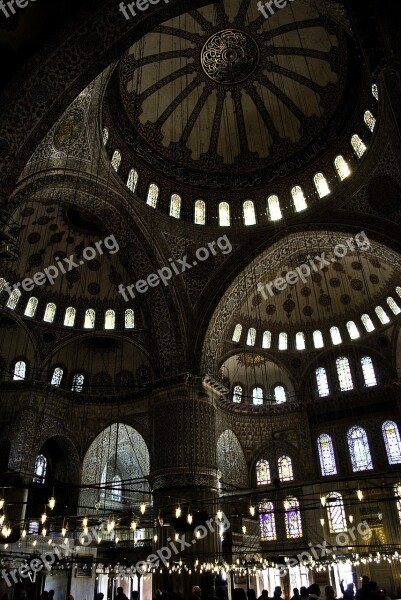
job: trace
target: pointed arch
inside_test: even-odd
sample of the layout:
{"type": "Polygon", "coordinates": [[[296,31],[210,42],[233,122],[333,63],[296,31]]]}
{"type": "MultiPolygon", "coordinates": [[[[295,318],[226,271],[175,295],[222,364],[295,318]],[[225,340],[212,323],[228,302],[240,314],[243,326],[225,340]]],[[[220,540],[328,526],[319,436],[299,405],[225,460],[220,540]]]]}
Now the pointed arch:
{"type": "Polygon", "coordinates": [[[366,432],[361,426],[354,426],[347,432],[347,437],[351,461],[353,471],[356,472],[373,469],[373,465],[371,455],[368,439],[366,432]]]}
{"type": "Polygon", "coordinates": [[[382,424],[382,432],[386,449],[388,461],[390,465],[397,464],[401,464],[401,441],[399,431],[397,424],[393,421],[388,420],[382,424]]]}

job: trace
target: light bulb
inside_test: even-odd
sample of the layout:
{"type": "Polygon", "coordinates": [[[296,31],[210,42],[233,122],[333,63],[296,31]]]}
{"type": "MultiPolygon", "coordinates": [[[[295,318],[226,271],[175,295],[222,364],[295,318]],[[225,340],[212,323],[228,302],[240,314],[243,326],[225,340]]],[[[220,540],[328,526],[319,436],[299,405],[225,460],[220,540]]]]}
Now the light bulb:
{"type": "Polygon", "coordinates": [[[84,527],[83,532],[85,535],[88,535],[88,527],[84,527]]]}
{"type": "Polygon", "coordinates": [[[44,527],[42,530],[42,535],[45,536],[46,536],[47,532],[47,529],[44,527]]]}
{"type": "Polygon", "coordinates": [[[175,515],[177,519],[181,516],[181,511],[182,513],[180,506],[178,506],[175,511],[175,515]]]}
{"type": "Polygon", "coordinates": [[[62,538],[63,537],[67,536],[66,535],[67,530],[64,526],[61,531],[62,538]]]}
{"type": "Polygon", "coordinates": [[[133,519],[131,523],[131,528],[135,533],[137,526],[137,522],[133,519]]]}
{"type": "Polygon", "coordinates": [[[254,517],[255,515],[255,507],[252,505],[250,505],[249,510],[251,516],[254,517]]]}
{"type": "Polygon", "coordinates": [[[51,545],[52,544],[52,540],[50,539],[49,538],[48,544],[51,545]]]}
{"type": "Polygon", "coordinates": [[[21,534],[21,537],[24,538],[26,537],[27,533],[25,529],[24,529],[21,534]]]}
{"type": "Polygon", "coordinates": [[[243,534],[246,534],[246,526],[244,525],[243,524],[242,529],[243,534]]]}
{"type": "Polygon", "coordinates": [[[146,510],[146,504],[144,503],[143,502],[140,506],[140,510],[141,514],[144,514],[146,510]]]}
{"type": "Polygon", "coordinates": [[[217,514],[217,516],[216,514],[218,520],[222,520],[223,514],[221,510],[222,509],[218,509],[217,514]]]}
{"type": "Polygon", "coordinates": [[[158,538],[157,534],[155,534],[153,538],[154,542],[157,542],[158,538]]]}
{"type": "Polygon", "coordinates": [[[0,526],[3,525],[5,519],[5,515],[1,515],[0,518],[0,526]]]}
{"type": "Polygon", "coordinates": [[[325,507],[326,505],[327,500],[326,496],[321,496],[320,499],[322,506],[325,507]]]}
{"type": "Polygon", "coordinates": [[[364,497],[363,494],[362,490],[360,489],[358,489],[356,493],[357,493],[357,496],[360,501],[362,501],[363,497],[364,497]]]}
{"type": "Polygon", "coordinates": [[[324,526],[325,521],[324,518],[321,518],[320,520],[321,526],[324,526]]]}
{"type": "Polygon", "coordinates": [[[193,518],[192,514],[189,513],[187,516],[187,520],[188,524],[192,524],[193,520],[193,518]]]}
{"type": "Polygon", "coordinates": [[[3,509],[5,501],[4,499],[0,499],[0,510],[3,509]]]}
{"type": "Polygon", "coordinates": [[[179,539],[179,535],[177,532],[175,535],[175,541],[178,541],[179,539]]]}
{"type": "Polygon", "coordinates": [[[55,508],[56,501],[54,497],[52,496],[49,500],[48,505],[51,511],[52,510],[55,508]]]}
{"type": "Polygon", "coordinates": [[[37,540],[34,540],[33,542],[33,546],[36,546],[37,542],[37,540]]]}
{"type": "Polygon", "coordinates": [[[197,531],[196,533],[196,537],[199,538],[200,538],[200,531],[197,531]]]}
{"type": "Polygon", "coordinates": [[[115,526],[115,523],[114,518],[110,523],[111,530],[113,530],[115,526]]]}
{"type": "Polygon", "coordinates": [[[99,534],[98,536],[97,541],[99,544],[102,540],[101,536],[99,534]]]}
{"type": "Polygon", "coordinates": [[[352,523],[354,519],[353,515],[349,515],[349,522],[352,523]]]}
{"type": "Polygon", "coordinates": [[[84,528],[87,527],[88,523],[88,518],[86,517],[84,517],[82,521],[82,524],[84,528]]]}
{"type": "Polygon", "coordinates": [[[43,513],[41,516],[41,522],[43,525],[46,521],[47,517],[46,513],[43,513]]]}
{"type": "Polygon", "coordinates": [[[119,540],[119,539],[117,536],[115,539],[115,543],[118,544],[119,540]]]}

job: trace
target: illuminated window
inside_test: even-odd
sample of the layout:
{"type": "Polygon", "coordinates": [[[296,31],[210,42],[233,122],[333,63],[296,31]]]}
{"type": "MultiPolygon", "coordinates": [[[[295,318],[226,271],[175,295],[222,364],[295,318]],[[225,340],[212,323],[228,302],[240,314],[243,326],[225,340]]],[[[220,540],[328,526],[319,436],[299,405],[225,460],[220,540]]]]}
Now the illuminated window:
{"type": "Polygon", "coordinates": [[[288,342],[288,337],[286,333],[285,332],[281,332],[279,335],[279,350],[287,350],[288,342]]]}
{"type": "Polygon", "coordinates": [[[291,458],[287,456],[283,456],[278,459],[278,468],[279,478],[281,482],[292,481],[293,479],[293,471],[291,458]]]}
{"type": "Polygon", "coordinates": [[[368,333],[372,332],[375,328],[373,323],[369,315],[368,314],[364,314],[361,318],[363,324],[365,328],[368,333]]]}
{"type": "Polygon", "coordinates": [[[296,212],[300,212],[306,209],[307,205],[305,197],[302,188],[299,186],[295,186],[291,189],[291,193],[293,201],[294,208],[296,212]]]}
{"type": "Polygon", "coordinates": [[[115,150],[112,157],[111,164],[111,165],[116,172],[118,172],[119,169],[121,164],[122,158],[121,154],[119,150],[115,150]]]}
{"type": "Polygon", "coordinates": [[[159,195],[159,190],[160,192],[158,185],[152,182],[149,186],[148,191],[146,203],[153,208],[156,208],[159,195]]]}
{"type": "Polygon", "coordinates": [[[125,314],[125,328],[128,329],[134,329],[135,325],[135,320],[134,313],[133,309],[126,309],[125,314]]]}
{"type": "Polygon", "coordinates": [[[35,462],[33,482],[37,483],[41,483],[44,484],[45,482],[46,475],[47,469],[47,459],[41,454],[39,455],[38,455],[35,462]]]}
{"type": "Polygon", "coordinates": [[[394,490],[396,498],[397,498],[396,503],[397,510],[398,514],[398,518],[401,525],[401,483],[399,483],[394,486],[394,490]]]}
{"type": "Polygon", "coordinates": [[[172,194],[170,201],[170,211],[169,213],[171,217],[178,219],[180,218],[181,208],[181,198],[178,194],[174,193],[176,194],[172,194]]]}
{"type": "Polygon", "coordinates": [[[338,327],[334,326],[330,328],[330,333],[333,345],[341,344],[342,342],[342,340],[340,332],[338,327]]]}
{"type": "Polygon", "coordinates": [[[109,131],[107,127],[104,127],[102,131],[102,141],[104,146],[106,146],[109,138],[109,131]]]}
{"type": "Polygon", "coordinates": [[[105,316],[105,322],[104,326],[106,330],[111,330],[115,329],[115,311],[110,309],[106,311],[105,316]]]}
{"type": "Polygon", "coordinates": [[[110,496],[113,501],[117,502],[121,502],[122,498],[122,488],[121,490],[122,482],[121,478],[119,475],[115,475],[112,480],[111,487],[111,492],[110,496]]]}
{"type": "Polygon", "coordinates": [[[376,84],[372,84],[371,89],[373,97],[378,101],[379,97],[378,90],[378,86],[376,84]]]}
{"type": "Polygon", "coordinates": [[[14,289],[10,295],[6,305],[6,307],[12,310],[14,310],[16,307],[21,296],[21,293],[19,289],[14,289]]]}
{"type": "Polygon", "coordinates": [[[38,299],[34,297],[31,297],[28,301],[25,311],[24,315],[30,317],[34,317],[38,304],[38,299]]]}
{"type": "Polygon", "coordinates": [[[333,445],[331,437],[327,434],[321,434],[318,438],[317,442],[318,444],[318,450],[322,475],[324,476],[337,475],[337,470],[333,445]]]}
{"type": "Polygon", "coordinates": [[[195,203],[195,215],[194,220],[195,224],[204,225],[205,225],[206,221],[206,205],[204,201],[202,200],[197,200],[195,203]]]}
{"type": "Polygon", "coordinates": [[[271,483],[271,479],[270,468],[268,461],[264,460],[259,460],[256,465],[256,469],[257,485],[266,485],[271,483]]]}
{"type": "Polygon", "coordinates": [[[89,329],[93,329],[95,325],[95,310],[93,309],[87,309],[85,313],[84,328],[89,329]]]}
{"type": "Polygon", "coordinates": [[[394,315],[396,315],[400,314],[401,310],[400,308],[392,297],[387,297],[387,303],[394,315]]]}
{"type": "Polygon", "coordinates": [[[255,225],[256,223],[256,218],[254,205],[253,201],[250,200],[246,200],[243,204],[243,212],[244,224],[247,225],[255,225]]]}
{"type": "Polygon", "coordinates": [[[4,278],[0,278],[0,294],[5,288],[5,286],[7,282],[6,281],[4,278]]]}
{"type": "Polygon", "coordinates": [[[66,309],[64,321],[64,326],[68,326],[70,327],[74,326],[75,320],[76,312],[75,308],[71,307],[69,307],[66,309]]]}
{"type": "Polygon", "coordinates": [[[390,322],[390,320],[387,314],[381,306],[376,306],[375,309],[376,314],[382,324],[386,324],[390,322]]]}
{"type": "Polygon", "coordinates": [[[270,349],[271,345],[271,332],[269,331],[265,331],[263,334],[262,348],[265,349],[270,349]]]}
{"type": "Polygon", "coordinates": [[[237,403],[241,403],[242,399],[242,393],[243,391],[241,386],[238,385],[234,387],[233,396],[233,402],[237,403]]]}
{"type": "Polygon", "coordinates": [[[76,373],[73,378],[73,381],[71,391],[80,392],[82,392],[83,388],[84,381],[84,377],[81,373],[76,373]]]}
{"type": "Polygon", "coordinates": [[[247,345],[252,346],[256,345],[255,344],[256,338],[256,329],[252,328],[251,327],[248,331],[247,340],[247,345]]]}
{"type": "Polygon", "coordinates": [[[17,361],[14,366],[13,379],[15,381],[24,380],[26,375],[26,363],[23,361],[17,361]]]}
{"type": "Polygon", "coordinates": [[[376,124],[376,120],[371,111],[367,110],[364,114],[364,122],[371,132],[373,132],[376,124]]]}
{"type": "Polygon", "coordinates": [[[342,181],[348,177],[351,173],[351,171],[347,162],[342,155],[338,155],[335,159],[334,163],[339,179],[342,181]]]}
{"type": "Polygon", "coordinates": [[[280,385],[276,385],[274,389],[274,395],[276,403],[277,404],[285,403],[287,400],[286,393],[284,387],[280,385]]]}
{"type": "Polygon", "coordinates": [[[304,333],[300,332],[299,331],[296,335],[296,349],[299,350],[305,350],[306,346],[305,341],[305,337],[304,333]]]}
{"type": "Polygon", "coordinates": [[[299,508],[299,502],[296,497],[288,496],[284,502],[285,514],[285,521],[286,535],[287,539],[294,539],[301,538],[303,534],[302,531],[302,525],[301,516],[299,508]]]}
{"type": "Polygon", "coordinates": [[[313,337],[314,347],[317,349],[323,348],[324,347],[324,343],[323,338],[321,331],[317,330],[313,332],[313,337]]]}
{"type": "Polygon", "coordinates": [[[219,225],[222,226],[230,226],[230,207],[228,203],[226,202],[221,202],[219,205],[219,225]]]}
{"type": "Polygon", "coordinates": [[[133,192],[135,192],[138,182],[139,177],[138,173],[135,169],[131,169],[128,176],[127,183],[127,187],[133,192]]]}
{"type": "Polygon", "coordinates": [[[357,157],[360,158],[363,156],[367,149],[366,146],[359,136],[360,135],[354,134],[351,139],[351,144],[354,151],[357,157]]]}
{"type": "Polygon", "coordinates": [[[330,492],[326,497],[326,502],[328,519],[329,527],[331,533],[337,533],[347,531],[347,524],[343,500],[341,494],[337,492],[330,492]]]}
{"type": "Polygon", "coordinates": [[[262,405],[263,403],[263,392],[262,388],[258,387],[254,387],[256,388],[253,388],[252,395],[253,405],[262,405]]]}
{"type": "Polygon", "coordinates": [[[265,501],[259,504],[260,531],[261,533],[261,541],[277,541],[275,521],[274,510],[273,502],[265,501]]]}
{"type": "Polygon", "coordinates": [[[57,387],[61,385],[62,380],[63,376],[63,369],[59,367],[56,367],[53,372],[52,378],[51,381],[51,385],[57,386],[57,387]]]}
{"type": "Polygon", "coordinates": [[[358,426],[354,426],[348,431],[347,436],[351,461],[353,471],[355,472],[368,470],[373,468],[370,450],[366,431],[362,428],[358,426]]]}
{"type": "Polygon", "coordinates": [[[240,340],[242,332],[242,326],[241,324],[237,324],[234,331],[233,335],[232,340],[233,341],[238,343],[240,340]]]}
{"type": "Polygon", "coordinates": [[[359,331],[354,321],[350,321],[346,323],[346,326],[351,340],[356,339],[360,337],[359,331]]]}
{"type": "Polygon", "coordinates": [[[330,189],[327,181],[323,173],[317,173],[314,177],[314,182],[317,193],[320,199],[330,194],[330,189]]]}
{"type": "Polygon", "coordinates": [[[325,397],[329,395],[329,388],[327,376],[326,371],[323,367],[318,367],[315,372],[317,385],[317,386],[319,397],[325,397]]]}
{"type": "Polygon", "coordinates": [[[56,305],[53,303],[48,303],[46,307],[43,320],[46,322],[51,323],[54,321],[56,310],[56,305]]]}
{"type": "Polygon", "coordinates": [[[280,206],[279,199],[277,195],[272,195],[267,198],[268,211],[268,215],[270,219],[270,220],[274,221],[279,220],[282,218],[282,214],[280,206]]]}
{"type": "Polygon", "coordinates": [[[341,391],[345,391],[352,390],[354,386],[353,385],[352,377],[350,369],[349,360],[345,357],[341,357],[336,360],[336,367],[339,381],[340,389],[341,391]]]}
{"type": "Polygon", "coordinates": [[[377,382],[373,365],[372,358],[366,356],[361,359],[361,363],[364,381],[366,387],[371,387],[377,385],[377,382]]]}
{"type": "Polygon", "coordinates": [[[386,449],[388,460],[390,465],[397,464],[401,464],[401,441],[398,427],[395,422],[391,421],[386,421],[382,426],[382,431],[386,449]]]}

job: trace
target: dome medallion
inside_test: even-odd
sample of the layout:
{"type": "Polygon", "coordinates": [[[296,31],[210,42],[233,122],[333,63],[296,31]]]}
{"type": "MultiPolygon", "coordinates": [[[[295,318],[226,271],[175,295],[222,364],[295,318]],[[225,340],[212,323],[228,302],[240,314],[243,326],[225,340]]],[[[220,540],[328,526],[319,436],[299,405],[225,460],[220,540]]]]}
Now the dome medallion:
{"type": "Polygon", "coordinates": [[[202,49],[201,54],[201,65],[206,75],[215,82],[221,84],[230,85],[239,83],[250,77],[256,69],[260,60],[260,50],[255,40],[247,33],[232,29],[225,29],[214,34],[207,40],[202,49]]]}

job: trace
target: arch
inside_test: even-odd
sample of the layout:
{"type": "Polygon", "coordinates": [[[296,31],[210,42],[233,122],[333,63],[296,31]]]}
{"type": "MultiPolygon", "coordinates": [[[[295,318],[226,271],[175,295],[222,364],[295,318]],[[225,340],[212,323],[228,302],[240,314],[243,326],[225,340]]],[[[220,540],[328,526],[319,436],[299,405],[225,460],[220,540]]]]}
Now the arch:
{"type": "Polygon", "coordinates": [[[271,479],[270,466],[267,460],[262,459],[257,461],[256,466],[256,480],[258,486],[263,485],[267,485],[271,483],[271,479]]]}
{"type": "Polygon", "coordinates": [[[275,221],[280,220],[282,217],[282,213],[281,211],[279,199],[277,195],[270,195],[267,199],[267,206],[268,216],[270,220],[275,221]]]}
{"type": "Polygon", "coordinates": [[[44,314],[43,321],[49,323],[53,323],[55,317],[56,311],[56,305],[53,303],[48,303],[46,306],[45,312],[44,314]]]}
{"type": "Polygon", "coordinates": [[[336,492],[330,492],[326,497],[326,502],[328,519],[329,527],[331,533],[337,533],[347,531],[347,524],[345,512],[343,499],[340,493],[336,492]]]}
{"type": "Polygon", "coordinates": [[[299,350],[304,350],[306,349],[305,336],[303,332],[300,332],[296,333],[296,349],[299,350]]]}
{"type": "Polygon", "coordinates": [[[111,160],[111,165],[115,172],[118,172],[121,164],[122,158],[121,152],[117,149],[115,150],[114,151],[111,160]]]}
{"type": "Polygon", "coordinates": [[[152,182],[149,186],[147,196],[146,203],[153,208],[156,208],[159,196],[160,189],[158,185],[152,182]]]}
{"type": "Polygon", "coordinates": [[[26,377],[27,366],[26,362],[22,360],[19,360],[15,362],[15,363],[13,371],[13,380],[16,381],[20,381],[25,379],[26,377]]]}
{"type": "Polygon", "coordinates": [[[5,306],[11,310],[15,310],[21,296],[21,291],[18,289],[14,289],[11,293],[5,306]]]}
{"type": "Polygon", "coordinates": [[[386,300],[389,307],[393,313],[395,315],[396,315],[400,314],[401,310],[400,308],[395,301],[390,295],[386,300]]]}
{"type": "Polygon", "coordinates": [[[332,326],[330,329],[330,334],[332,342],[333,345],[337,345],[342,343],[342,339],[341,334],[338,327],[336,326],[332,326]]]}
{"type": "Polygon", "coordinates": [[[262,348],[265,349],[270,349],[271,347],[271,343],[272,335],[270,331],[266,331],[263,333],[262,348]]]}
{"type": "Polygon", "coordinates": [[[251,225],[255,225],[256,223],[256,217],[254,204],[252,200],[246,200],[243,204],[243,213],[244,225],[248,226],[251,225]]]}
{"type": "Polygon", "coordinates": [[[125,312],[125,328],[128,329],[134,329],[135,327],[135,317],[134,310],[132,309],[126,309],[125,312]]]}
{"type": "Polygon", "coordinates": [[[349,166],[347,162],[342,155],[337,155],[334,161],[334,165],[338,176],[340,180],[341,181],[342,181],[351,175],[351,171],[349,166]]]}
{"type": "Polygon", "coordinates": [[[368,314],[364,314],[361,316],[361,320],[367,332],[368,333],[369,333],[375,330],[375,327],[369,315],[368,314]]]}
{"type": "Polygon", "coordinates": [[[73,327],[75,323],[76,311],[76,309],[72,307],[68,307],[65,312],[64,322],[64,326],[71,327],[73,327]]]}
{"type": "Polygon", "coordinates": [[[56,367],[53,372],[51,380],[51,385],[57,386],[58,387],[61,385],[64,373],[63,369],[60,367],[56,367]]]}
{"type": "Polygon", "coordinates": [[[288,337],[287,333],[283,332],[282,331],[279,335],[279,344],[278,348],[282,351],[287,350],[288,344],[288,337]]]}
{"type": "Polygon", "coordinates": [[[285,515],[285,519],[286,539],[294,539],[301,538],[303,535],[300,507],[299,502],[297,498],[292,496],[288,496],[284,502],[285,515]]]}
{"type": "Polygon", "coordinates": [[[128,189],[134,193],[135,193],[138,184],[139,176],[138,172],[136,169],[132,168],[129,172],[126,185],[127,185],[128,189]]]}
{"type": "Polygon", "coordinates": [[[96,314],[94,309],[87,309],[85,313],[84,326],[85,329],[93,329],[95,325],[95,322],[96,314]]]}
{"type": "Polygon", "coordinates": [[[357,339],[361,336],[360,335],[359,331],[354,321],[348,321],[346,324],[347,329],[351,340],[357,339]]]}
{"type": "Polygon", "coordinates": [[[319,330],[315,330],[313,333],[313,340],[315,349],[320,349],[324,347],[324,342],[322,332],[319,330]]]}
{"type": "Polygon", "coordinates": [[[274,510],[274,506],[272,502],[268,501],[264,501],[259,504],[259,515],[260,533],[261,541],[276,541],[277,539],[275,520],[274,510]]]}
{"type": "Polygon", "coordinates": [[[390,320],[387,314],[381,306],[376,306],[375,308],[375,312],[381,323],[382,324],[384,325],[389,323],[391,321],[390,320]]]}
{"type": "Polygon", "coordinates": [[[283,455],[277,460],[279,478],[281,482],[291,481],[294,479],[293,472],[292,460],[289,456],[283,455]]]}
{"type": "Polygon", "coordinates": [[[255,386],[252,390],[252,399],[253,405],[262,405],[263,403],[263,390],[260,386],[255,386]]]}
{"type": "Polygon", "coordinates": [[[111,309],[107,309],[105,313],[105,319],[104,326],[105,330],[111,330],[115,329],[115,311],[111,309]]]}
{"type": "Polygon", "coordinates": [[[326,178],[323,173],[319,172],[320,173],[316,173],[313,179],[316,191],[318,195],[319,199],[321,199],[326,196],[330,194],[330,189],[326,178]]]}
{"type": "Polygon", "coordinates": [[[38,304],[38,300],[36,297],[32,297],[28,300],[24,314],[25,316],[30,317],[34,317],[37,309],[38,304]]]}
{"type": "Polygon", "coordinates": [[[176,193],[171,194],[170,202],[170,206],[169,215],[174,218],[179,219],[181,214],[181,202],[182,204],[181,196],[176,193]]]}
{"type": "Polygon", "coordinates": [[[220,202],[219,205],[218,209],[219,215],[219,225],[222,226],[230,226],[231,222],[230,211],[230,205],[226,202],[220,202]]]}
{"type": "Polygon", "coordinates": [[[366,387],[376,386],[377,382],[374,368],[372,359],[368,356],[361,357],[361,365],[364,379],[364,383],[366,387]]]}
{"type": "Polygon", "coordinates": [[[354,151],[356,156],[360,159],[365,153],[367,149],[366,145],[364,143],[358,134],[354,134],[351,138],[351,145],[354,151]]]}
{"type": "Polygon", "coordinates": [[[235,490],[239,488],[248,488],[248,471],[244,453],[237,437],[231,429],[226,429],[219,437],[217,443],[217,465],[222,474],[222,481],[225,489],[231,489],[235,490]]]}
{"type": "Polygon", "coordinates": [[[300,212],[306,209],[307,205],[303,190],[302,189],[299,185],[295,186],[291,189],[291,194],[295,211],[300,212]]]}
{"type": "Polygon", "coordinates": [[[348,391],[353,389],[354,387],[348,358],[344,357],[339,357],[336,361],[336,366],[339,383],[341,391],[348,391]]]}
{"type": "Polygon", "coordinates": [[[401,441],[399,431],[397,424],[393,421],[388,420],[382,424],[382,432],[386,449],[388,461],[390,465],[399,464],[401,463],[401,441]]]}
{"type": "Polygon", "coordinates": [[[373,469],[373,465],[366,431],[361,426],[354,426],[347,432],[347,437],[351,461],[352,468],[354,472],[363,471],[373,469]]]}
{"type": "Polygon", "coordinates": [[[276,385],[273,390],[274,396],[276,403],[277,404],[281,404],[286,402],[287,401],[287,397],[285,389],[282,385],[276,385]]]}
{"type": "Polygon", "coordinates": [[[199,199],[195,201],[194,212],[194,223],[198,225],[205,225],[206,221],[206,205],[204,201],[200,199],[199,199]]]}
{"type": "Polygon", "coordinates": [[[328,476],[337,474],[337,470],[332,439],[330,435],[324,433],[319,436],[317,440],[319,457],[322,476],[328,476]]]}

